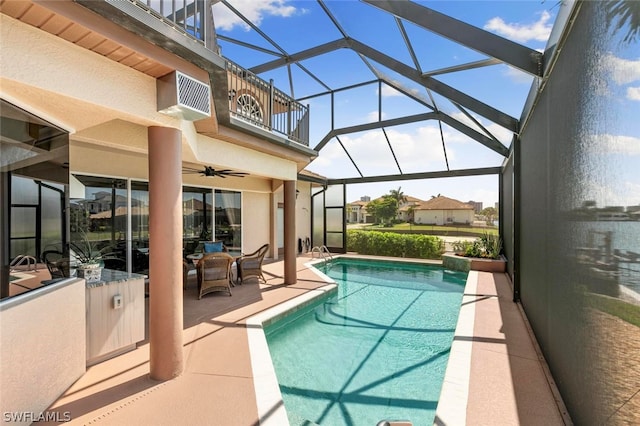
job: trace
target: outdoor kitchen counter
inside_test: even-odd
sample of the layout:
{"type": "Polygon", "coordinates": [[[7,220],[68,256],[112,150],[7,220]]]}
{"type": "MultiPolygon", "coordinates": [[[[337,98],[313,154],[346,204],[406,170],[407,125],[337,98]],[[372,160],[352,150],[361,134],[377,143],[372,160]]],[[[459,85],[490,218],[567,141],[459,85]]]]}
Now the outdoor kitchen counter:
{"type": "Polygon", "coordinates": [[[135,348],[137,343],[145,339],[145,276],[116,270],[102,269],[101,280],[86,284],[86,352],[87,366],[92,365],[135,348]]]}

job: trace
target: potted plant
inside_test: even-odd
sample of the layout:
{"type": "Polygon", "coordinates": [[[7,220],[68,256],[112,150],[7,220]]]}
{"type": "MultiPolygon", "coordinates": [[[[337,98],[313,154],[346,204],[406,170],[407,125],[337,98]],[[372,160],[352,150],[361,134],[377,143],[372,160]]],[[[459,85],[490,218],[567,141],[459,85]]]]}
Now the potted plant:
{"type": "Polygon", "coordinates": [[[76,261],[77,276],[85,279],[87,283],[100,281],[103,265],[103,261],[107,259],[115,259],[114,253],[110,251],[110,245],[99,250],[95,243],[90,240],[85,232],[81,231],[81,238],[71,243],[72,254],[76,261]]]}
{"type": "Polygon", "coordinates": [[[471,270],[475,270],[491,272],[504,272],[506,269],[506,261],[501,254],[502,248],[502,242],[499,236],[486,233],[481,237],[474,241],[457,241],[453,243],[454,255],[443,255],[443,266],[450,269],[465,271],[471,270]]]}

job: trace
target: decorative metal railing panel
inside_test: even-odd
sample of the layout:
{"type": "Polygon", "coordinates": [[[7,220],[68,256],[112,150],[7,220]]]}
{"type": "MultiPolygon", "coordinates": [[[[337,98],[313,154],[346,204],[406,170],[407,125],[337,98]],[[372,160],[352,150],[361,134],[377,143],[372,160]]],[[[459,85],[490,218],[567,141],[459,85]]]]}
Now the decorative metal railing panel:
{"type": "Polygon", "coordinates": [[[309,107],[298,102],[285,93],[273,87],[273,81],[267,82],[232,62],[227,61],[227,71],[229,106],[230,115],[272,132],[283,135],[289,139],[307,146],[309,145],[309,107]]]}

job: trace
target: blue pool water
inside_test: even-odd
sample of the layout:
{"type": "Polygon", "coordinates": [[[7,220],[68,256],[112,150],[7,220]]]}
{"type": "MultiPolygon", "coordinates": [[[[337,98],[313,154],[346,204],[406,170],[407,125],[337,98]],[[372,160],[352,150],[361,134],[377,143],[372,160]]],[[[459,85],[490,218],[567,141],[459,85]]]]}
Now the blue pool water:
{"type": "Polygon", "coordinates": [[[319,269],[338,283],[337,293],[274,323],[264,329],[289,419],[292,425],[375,425],[381,420],[410,420],[415,425],[432,425],[454,333],[467,274],[445,270],[441,266],[339,258],[319,269]]]}

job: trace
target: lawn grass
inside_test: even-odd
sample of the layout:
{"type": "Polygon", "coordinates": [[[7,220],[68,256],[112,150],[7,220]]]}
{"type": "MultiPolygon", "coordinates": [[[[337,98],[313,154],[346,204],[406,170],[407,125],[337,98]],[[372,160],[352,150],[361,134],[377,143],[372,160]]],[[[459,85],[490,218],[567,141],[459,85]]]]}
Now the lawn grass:
{"type": "Polygon", "coordinates": [[[601,311],[617,317],[637,327],[640,327],[640,306],[635,305],[621,300],[596,294],[587,294],[587,299],[589,306],[601,311]]]}
{"type": "Polygon", "coordinates": [[[494,227],[474,227],[462,225],[450,225],[446,226],[413,224],[405,223],[402,223],[391,226],[365,225],[360,229],[366,230],[414,232],[419,233],[439,235],[466,235],[479,237],[485,234],[498,235],[498,228],[494,227]]]}

